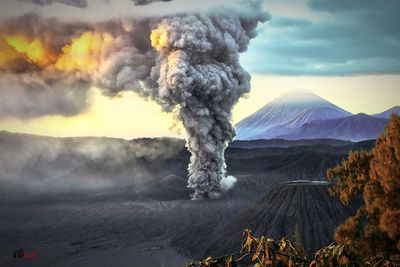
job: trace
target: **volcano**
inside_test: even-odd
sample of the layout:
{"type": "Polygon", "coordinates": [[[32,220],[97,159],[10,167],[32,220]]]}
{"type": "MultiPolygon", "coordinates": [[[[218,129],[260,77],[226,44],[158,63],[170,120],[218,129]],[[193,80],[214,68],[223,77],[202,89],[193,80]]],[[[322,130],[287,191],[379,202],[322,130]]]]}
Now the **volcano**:
{"type": "MultiPolygon", "coordinates": [[[[209,255],[214,256],[223,255],[230,252],[239,250],[241,245],[242,237],[240,234],[246,228],[251,229],[256,236],[264,235],[279,240],[285,236],[292,240],[296,230],[300,236],[302,244],[308,252],[312,252],[318,248],[333,241],[334,229],[339,225],[345,221],[345,219],[354,214],[360,204],[359,200],[353,202],[346,206],[341,203],[338,198],[330,196],[327,190],[329,184],[325,181],[317,181],[300,180],[288,182],[272,190],[250,207],[239,214],[234,218],[228,222],[218,227],[207,237],[209,241],[203,248],[199,248],[199,256],[209,255]]],[[[197,244],[202,244],[201,239],[197,244]]]]}
{"type": "Polygon", "coordinates": [[[303,125],[312,121],[342,118],[351,115],[351,113],[341,108],[309,91],[298,90],[284,94],[274,100],[263,107],[253,114],[239,122],[236,126],[236,139],[241,140],[270,139],[281,137],[289,134],[303,125]]]}

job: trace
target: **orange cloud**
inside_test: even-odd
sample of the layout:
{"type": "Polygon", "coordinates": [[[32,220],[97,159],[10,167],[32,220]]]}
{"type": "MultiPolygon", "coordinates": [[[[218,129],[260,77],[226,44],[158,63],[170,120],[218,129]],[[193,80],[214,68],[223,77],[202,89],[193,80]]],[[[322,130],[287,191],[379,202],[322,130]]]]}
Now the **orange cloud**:
{"type": "Polygon", "coordinates": [[[89,32],[85,32],[80,36],[76,38],[72,39],[71,44],[67,45],[62,48],[62,52],[55,64],[55,68],[59,70],[68,71],[81,71],[89,73],[95,70],[99,66],[101,58],[102,52],[113,43],[113,38],[110,34],[106,33],[89,32]]]}
{"type": "Polygon", "coordinates": [[[51,61],[52,56],[46,51],[45,47],[42,42],[38,38],[30,39],[21,35],[11,35],[9,36],[5,36],[4,40],[7,45],[4,48],[5,50],[3,51],[3,46],[0,56],[0,65],[6,64],[10,61],[19,57],[24,57],[28,62],[36,64],[40,66],[44,66],[48,65],[51,61]]]}
{"type": "Polygon", "coordinates": [[[158,50],[159,51],[168,46],[168,41],[169,37],[168,36],[168,32],[165,26],[161,25],[159,27],[153,30],[152,31],[150,37],[152,47],[158,50]]]}

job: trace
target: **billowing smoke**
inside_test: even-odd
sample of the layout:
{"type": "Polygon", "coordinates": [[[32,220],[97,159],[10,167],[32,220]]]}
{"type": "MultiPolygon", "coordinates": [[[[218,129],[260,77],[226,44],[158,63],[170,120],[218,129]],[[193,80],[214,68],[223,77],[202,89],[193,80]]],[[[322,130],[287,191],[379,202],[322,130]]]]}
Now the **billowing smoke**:
{"type": "MultiPolygon", "coordinates": [[[[29,15],[5,21],[0,28],[0,48],[0,71],[3,72],[0,80],[1,118],[6,116],[25,118],[54,114],[73,115],[85,110],[88,100],[88,88],[93,85],[102,89],[104,94],[113,96],[124,90],[131,90],[160,104],[166,112],[176,112],[188,135],[187,146],[192,155],[188,169],[189,173],[189,187],[195,191],[191,199],[217,198],[222,194],[221,181],[226,178],[226,166],[224,156],[224,150],[236,134],[231,123],[231,110],[240,97],[250,90],[250,75],[239,65],[239,53],[246,51],[249,41],[256,36],[255,30],[258,23],[266,19],[265,14],[259,11],[259,0],[241,10],[220,8],[216,11],[169,14],[161,17],[112,19],[102,22],[62,22],[50,18],[45,19],[35,15],[29,15]]],[[[147,4],[155,1],[133,1],[137,4],[147,4]]],[[[38,1],[45,3],[52,1],[38,1]]],[[[66,1],[74,3],[80,1],[66,1]]]]}
{"type": "Polygon", "coordinates": [[[222,192],[225,192],[231,190],[233,188],[237,181],[237,178],[233,176],[227,176],[227,177],[222,179],[221,182],[221,188],[222,192]]]}
{"type": "Polygon", "coordinates": [[[45,78],[32,74],[24,74],[17,75],[13,74],[7,74],[0,76],[0,118],[11,115],[18,118],[27,119],[53,114],[60,114],[64,116],[71,116],[79,113],[85,110],[88,106],[87,86],[84,82],[74,79],[68,76],[60,76],[52,78],[51,77],[45,78]]]}
{"type": "Polygon", "coordinates": [[[192,154],[189,169],[189,187],[195,190],[192,199],[217,198],[221,195],[221,181],[226,175],[226,166],[224,156],[225,149],[236,134],[231,123],[231,111],[233,106],[243,94],[249,92],[250,86],[250,75],[239,65],[239,53],[246,50],[250,39],[255,36],[255,29],[261,17],[249,18],[243,18],[236,15],[220,14],[180,16],[164,18],[152,32],[151,36],[152,44],[158,51],[157,63],[152,72],[153,78],[157,80],[159,85],[159,92],[158,96],[165,110],[172,110],[179,107],[179,116],[188,134],[188,149],[192,154]]]}
{"type": "Polygon", "coordinates": [[[9,19],[1,24],[0,31],[3,38],[0,38],[0,100],[0,117],[34,118],[40,116],[56,114],[67,116],[75,115],[85,110],[89,101],[88,93],[90,86],[94,85],[102,89],[105,95],[114,96],[124,90],[132,90],[146,97],[151,96],[154,90],[145,86],[145,81],[149,79],[151,70],[155,63],[155,53],[150,44],[150,27],[148,18],[137,20],[133,19],[115,20],[98,23],[66,23],[51,19],[43,19],[36,15],[27,15],[14,19],[9,19]]]}

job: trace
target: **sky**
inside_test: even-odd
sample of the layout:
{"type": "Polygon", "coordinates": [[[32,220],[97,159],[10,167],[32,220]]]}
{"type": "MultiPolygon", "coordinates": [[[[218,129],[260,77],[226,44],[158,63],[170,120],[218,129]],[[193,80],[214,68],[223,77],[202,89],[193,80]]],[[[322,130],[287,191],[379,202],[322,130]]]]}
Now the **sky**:
{"type": "MultiPolygon", "coordinates": [[[[248,50],[240,55],[240,63],[252,76],[250,93],[234,107],[232,121],[236,123],[287,91],[306,89],[353,113],[378,113],[400,104],[400,18],[397,13],[400,8],[400,2],[395,0],[386,0],[380,1],[366,0],[360,5],[360,1],[352,0],[325,1],[319,0],[303,1],[291,0],[267,0],[262,2],[262,6],[271,19],[257,27],[258,36],[250,42],[248,50]]],[[[8,116],[0,113],[0,130],[56,136],[106,136],[130,139],[140,137],[172,136],[177,137],[185,137],[181,124],[175,120],[173,114],[163,112],[159,105],[138,95],[131,91],[125,91],[117,96],[109,97],[102,94],[100,89],[93,86],[88,93],[89,105],[74,114],[48,114],[31,117],[8,116]]],[[[83,9],[58,3],[44,6],[32,4],[27,0],[20,3],[27,11],[34,6],[34,11],[45,14],[65,9],[78,10],[83,9]]],[[[186,8],[188,1],[175,0],[170,3],[156,3],[146,6],[132,6],[138,13],[150,15],[154,12],[159,12],[160,8],[152,8],[158,5],[168,7],[175,2],[175,6],[186,8]]],[[[92,5],[94,1],[90,2],[75,0],[76,5],[92,5]]],[[[89,19],[96,20],[106,15],[98,12],[89,19]]],[[[1,19],[12,12],[2,8],[1,19]]],[[[117,8],[109,13],[126,12],[126,8],[121,11],[117,8]]],[[[214,1],[202,1],[205,6],[214,1]]],[[[5,6],[8,0],[0,4],[5,6]]]]}

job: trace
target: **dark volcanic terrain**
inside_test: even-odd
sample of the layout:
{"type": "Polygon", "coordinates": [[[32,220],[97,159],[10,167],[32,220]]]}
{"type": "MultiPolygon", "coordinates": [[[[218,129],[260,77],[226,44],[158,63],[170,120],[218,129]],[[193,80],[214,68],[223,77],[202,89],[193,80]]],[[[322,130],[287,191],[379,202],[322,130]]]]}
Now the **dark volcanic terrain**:
{"type": "Polygon", "coordinates": [[[328,196],[324,183],[292,183],[297,180],[324,181],[325,170],[338,164],[351,149],[372,148],[373,141],[355,143],[332,140],[290,142],[279,140],[240,143],[234,143],[226,151],[228,173],[238,178],[234,188],[224,193],[221,199],[210,201],[189,201],[190,193],[186,187],[186,171],[189,155],[181,139],[138,139],[129,141],[121,139],[103,138],[55,138],[0,132],[0,251],[0,266],[20,266],[21,263],[12,258],[13,251],[19,248],[38,252],[38,258],[29,262],[30,266],[182,266],[193,258],[222,253],[231,248],[237,250],[237,244],[240,240],[242,228],[251,226],[257,234],[267,234],[275,238],[292,235],[294,229],[298,228],[305,246],[310,252],[317,247],[331,241],[334,228],[353,212],[356,205],[344,207],[335,198],[328,196]]]}
{"type": "Polygon", "coordinates": [[[204,238],[200,238],[197,244],[193,243],[187,244],[184,239],[181,246],[189,248],[196,256],[196,253],[215,256],[228,254],[228,253],[237,251],[241,248],[242,237],[237,234],[246,229],[252,229],[253,233],[258,237],[263,235],[278,240],[285,236],[293,240],[297,230],[302,244],[309,252],[314,251],[332,241],[331,233],[333,229],[351,215],[355,213],[361,202],[355,201],[349,205],[344,207],[337,198],[331,197],[327,191],[328,183],[321,181],[303,181],[289,182],[284,184],[273,189],[267,193],[259,200],[227,222],[215,228],[204,238]]]}

